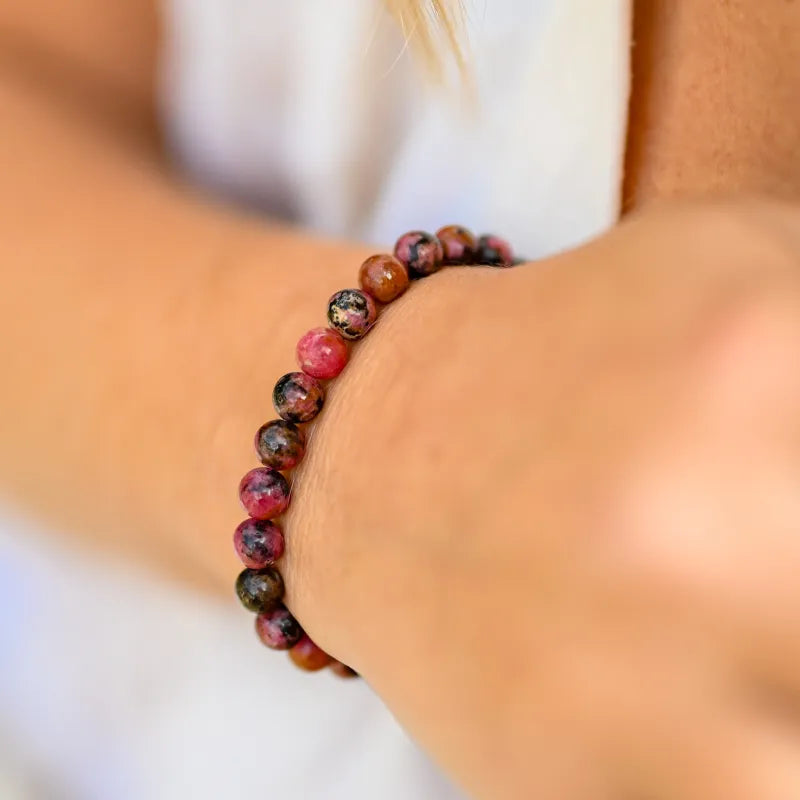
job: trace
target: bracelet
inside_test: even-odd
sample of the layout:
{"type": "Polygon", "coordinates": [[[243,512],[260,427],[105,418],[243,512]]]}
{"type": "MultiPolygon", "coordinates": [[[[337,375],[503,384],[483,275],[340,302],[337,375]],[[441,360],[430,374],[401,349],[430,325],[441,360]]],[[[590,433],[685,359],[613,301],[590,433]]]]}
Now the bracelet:
{"type": "Polygon", "coordinates": [[[274,521],[290,506],[291,488],[286,475],[302,461],[306,447],[306,435],[302,426],[310,422],[321,412],[325,397],[325,383],[339,375],[349,361],[349,343],[363,338],[376,323],[381,309],[404,293],[412,280],[423,278],[447,266],[484,266],[509,267],[515,264],[510,246],[501,238],[491,235],[477,237],[461,226],[446,226],[433,235],[419,230],[406,233],[395,243],[394,255],[382,254],[371,256],[360,266],[359,289],[345,289],[333,294],[328,303],[328,327],[312,328],[298,341],[296,355],[301,370],[283,375],[274,386],[273,403],[280,418],[263,424],[255,435],[255,449],[262,466],[249,471],[239,483],[239,497],[250,517],[235,528],[234,549],[245,567],[236,580],[236,592],[243,606],[256,614],[255,626],[258,637],[269,648],[287,651],[297,667],[314,672],[327,666],[341,677],[356,677],[357,673],[322,650],[308,636],[283,603],[284,582],[275,565],[285,551],[284,531],[274,521]]]}

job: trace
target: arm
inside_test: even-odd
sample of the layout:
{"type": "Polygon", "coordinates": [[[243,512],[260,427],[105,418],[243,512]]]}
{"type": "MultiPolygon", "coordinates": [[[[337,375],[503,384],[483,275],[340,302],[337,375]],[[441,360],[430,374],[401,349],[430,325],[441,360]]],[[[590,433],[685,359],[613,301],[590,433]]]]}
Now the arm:
{"type": "MultiPolygon", "coordinates": [[[[0,19],[0,35],[19,43],[14,53],[0,45],[0,118],[3,122],[0,152],[0,331],[2,372],[0,474],[4,495],[56,521],[55,528],[76,531],[105,546],[122,547],[171,572],[228,591],[236,566],[227,533],[240,519],[234,481],[253,463],[250,441],[254,430],[271,413],[270,393],[275,378],[292,367],[294,339],[306,328],[318,323],[321,298],[350,281],[364,251],[281,231],[195,195],[166,171],[151,126],[150,60],[154,47],[142,43],[143,51],[126,52],[126,36],[134,22],[119,20],[117,4],[86,2],[84,20],[96,20],[96,52],[78,31],[81,47],[70,53],[72,28],[36,30],[22,18],[0,19]]],[[[32,6],[18,6],[35,20],[48,20],[32,6]]]]}

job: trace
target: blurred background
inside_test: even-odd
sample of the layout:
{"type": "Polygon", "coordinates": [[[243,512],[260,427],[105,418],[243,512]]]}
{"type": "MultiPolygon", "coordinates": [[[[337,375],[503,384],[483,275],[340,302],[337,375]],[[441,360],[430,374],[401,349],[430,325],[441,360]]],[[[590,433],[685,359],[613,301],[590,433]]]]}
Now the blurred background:
{"type": "Polygon", "coordinates": [[[269,651],[256,641],[251,615],[243,614],[234,596],[219,602],[169,586],[119,561],[105,562],[93,554],[59,549],[56,543],[34,524],[5,512],[0,523],[0,796],[4,800],[208,800],[234,796],[349,799],[360,798],[454,798],[458,795],[416,749],[363,680],[339,680],[329,670],[308,675],[295,668],[287,657],[269,651]]]}

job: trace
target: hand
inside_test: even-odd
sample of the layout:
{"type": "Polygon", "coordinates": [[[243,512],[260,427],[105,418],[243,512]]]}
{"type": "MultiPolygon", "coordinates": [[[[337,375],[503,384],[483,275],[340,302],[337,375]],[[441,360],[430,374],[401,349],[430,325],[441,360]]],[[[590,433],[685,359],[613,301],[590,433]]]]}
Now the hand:
{"type": "Polygon", "coordinates": [[[800,215],[790,208],[754,204],[665,209],[643,215],[580,250],[515,270],[450,269],[418,285],[387,311],[332,391],[295,490],[286,567],[289,603],[314,639],[365,675],[405,725],[473,795],[488,798],[676,798],[785,800],[800,792],[800,602],[800,369],[800,215]]]}

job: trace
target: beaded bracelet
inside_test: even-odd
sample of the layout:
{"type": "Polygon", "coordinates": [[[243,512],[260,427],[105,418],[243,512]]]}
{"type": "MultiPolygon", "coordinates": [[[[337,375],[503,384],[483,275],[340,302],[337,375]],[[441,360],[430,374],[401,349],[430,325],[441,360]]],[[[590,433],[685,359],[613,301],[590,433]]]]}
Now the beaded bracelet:
{"type": "Polygon", "coordinates": [[[478,238],[461,226],[446,226],[433,235],[419,230],[406,233],[395,243],[394,255],[382,254],[371,256],[360,266],[359,289],[343,289],[329,298],[327,315],[329,327],[309,330],[297,343],[297,360],[302,371],[284,374],[274,386],[273,403],[280,418],[266,423],[255,434],[255,448],[262,465],[244,475],[239,486],[239,497],[249,516],[234,532],[234,549],[245,567],[236,580],[236,593],[245,608],[256,613],[255,628],[260,640],[269,648],[288,651],[294,664],[312,672],[328,666],[340,677],[355,677],[357,673],[316,646],[282,602],[285,584],[275,565],[285,551],[283,530],[273,521],[288,509],[291,494],[290,485],[283,473],[292,471],[303,459],[307,437],[302,426],[310,422],[322,411],[325,395],[324,383],[339,375],[349,359],[349,343],[363,338],[375,325],[381,308],[405,293],[411,281],[431,275],[444,266],[485,266],[508,267],[515,265],[510,245],[492,234],[478,238]]]}

